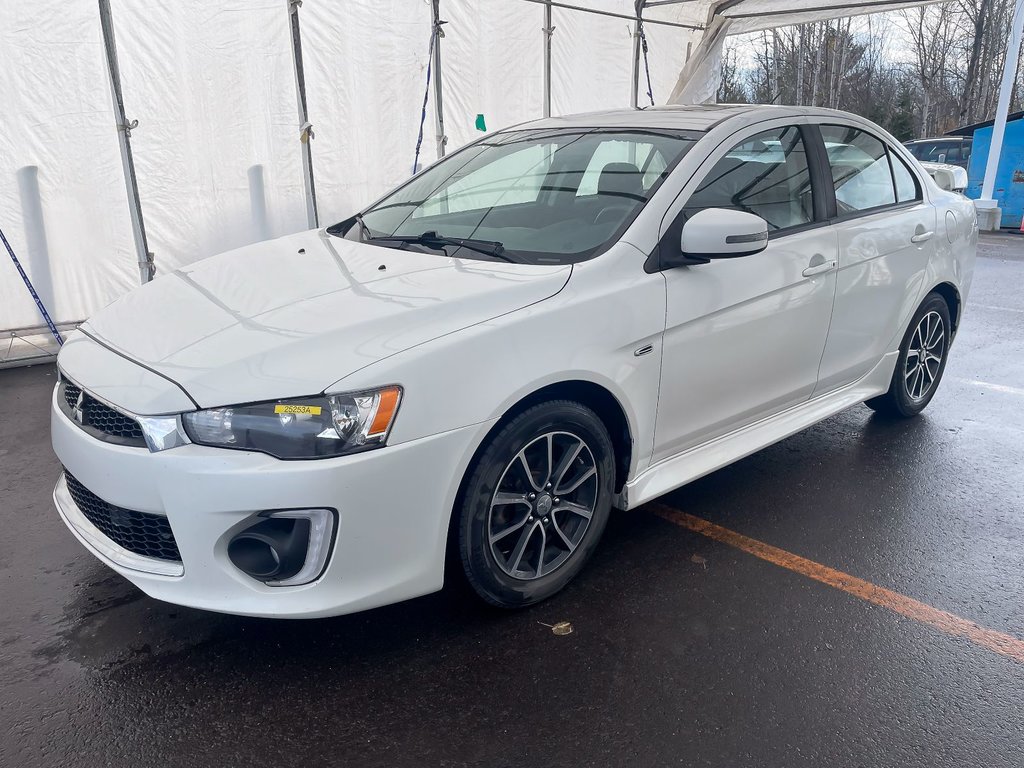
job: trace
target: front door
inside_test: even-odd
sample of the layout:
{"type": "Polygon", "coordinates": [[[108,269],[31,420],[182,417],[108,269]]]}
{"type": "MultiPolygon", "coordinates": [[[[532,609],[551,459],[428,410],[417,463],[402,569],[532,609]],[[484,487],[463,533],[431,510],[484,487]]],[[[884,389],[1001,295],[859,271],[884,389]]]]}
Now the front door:
{"type": "Polygon", "coordinates": [[[706,160],[666,217],[662,243],[678,245],[682,224],[695,212],[708,207],[740,209],[763,217],[769,224],[769,242],[765,251],[749,256],[666,270],[667,315],[653,461],[657,462],[807,400],[815,388],[819,363],[825,346],[836,285],[837,238],[826,219],[822,190],[813,185],[807,150],[808,134],[798,126],[781,124],[772,128],[746,129],[706,160]]]}

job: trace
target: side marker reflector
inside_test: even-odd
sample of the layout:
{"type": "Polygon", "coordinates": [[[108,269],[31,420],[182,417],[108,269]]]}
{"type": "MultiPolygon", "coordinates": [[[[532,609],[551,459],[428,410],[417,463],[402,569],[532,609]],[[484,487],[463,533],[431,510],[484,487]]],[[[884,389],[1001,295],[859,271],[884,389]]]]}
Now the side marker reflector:
{"type": "Polygon", "coordinates": [[[396,387],[381,390],[379,403],[367,436],[371,437],[381,435],[387,432],[397,410],[400,397],[400,389],[396,387]]]}

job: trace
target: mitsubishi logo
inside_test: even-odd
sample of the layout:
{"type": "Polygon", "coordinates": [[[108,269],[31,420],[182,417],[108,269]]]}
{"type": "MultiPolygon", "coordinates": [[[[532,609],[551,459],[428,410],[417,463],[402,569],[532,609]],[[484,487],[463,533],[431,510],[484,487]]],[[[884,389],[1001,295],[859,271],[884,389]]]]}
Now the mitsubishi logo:
{"type": "Polygon", "coordinates": [[[81,391],[72,409],[72,418],[79,423],[84,425],[84,415],[83,411],[84,395],[84,391],[81,391]]]}

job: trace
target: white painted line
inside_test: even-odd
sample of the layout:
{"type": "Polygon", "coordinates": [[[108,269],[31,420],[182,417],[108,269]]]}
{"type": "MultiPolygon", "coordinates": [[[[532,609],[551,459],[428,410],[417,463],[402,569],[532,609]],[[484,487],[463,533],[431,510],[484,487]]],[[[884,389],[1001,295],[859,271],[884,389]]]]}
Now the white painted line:
{"type": "Polygon", "coordinates": [[[997,384],[976,380],[957,378],[958,382],[1001,393],[1024,396],[1024,388],[1019,388],[1005,385],[997,384]]]}
{"type": "Polygon", "coordinates": [[[987,310],[1000,311],[1024,314],[1024,309],[1020,309],[1000,306],[979,304],[967,305],[975,307],[974,308],[987,310]]]}

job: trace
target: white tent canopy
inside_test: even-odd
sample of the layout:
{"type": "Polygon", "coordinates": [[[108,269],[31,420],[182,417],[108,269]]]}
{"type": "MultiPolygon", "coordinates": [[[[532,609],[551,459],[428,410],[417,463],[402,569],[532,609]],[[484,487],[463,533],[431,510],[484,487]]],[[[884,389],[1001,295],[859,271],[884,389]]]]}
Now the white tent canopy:
{"type": "MultiPolygon", "coordinates": [[[[724,35],[793,23],[909,6],[915,2],[820,0],[566,0],[304,0],[184,0],[162,5],[139,0],[112,0],[112,21],[127,130],[116,115],[101,20],[102,0],[0,0],[0,90],[5,96],[0,116],[0,225],[56,322],[80,321],[139,282],[139,256],[150,250],[161,274],[214,253],[309,227],[309,178],[313,180],[321,225],[346,217],[412,173],[435,20],[444,21],[439,47],[443,93],[443,126],[449,150],[480,136],[481,120],[487,131],[542,116],[549,104],[553,115],[647,102],[647,69],[654,101],[704,100],[714,92],[724,35]],[[139,247],[120,145],[130,143],[147,247],[139,247]],[[305,115],[297,119],[296,62],[304,75],[305,115]],[[646,67],[635,18],[640,11],[647,48],[646,67]],[[296,13],[301,22],[301,56],[293,48],[296,13]]],[[[0,252],[0,330],[40,325],[40,314],[9,258],[0,252]]],[[[438,157],[435,59],[420,152],[421,165],[438,157]]]]}

